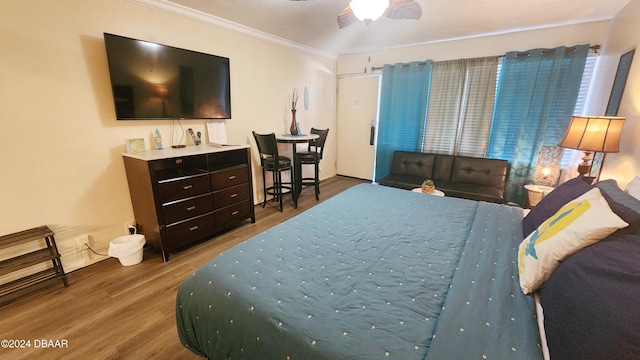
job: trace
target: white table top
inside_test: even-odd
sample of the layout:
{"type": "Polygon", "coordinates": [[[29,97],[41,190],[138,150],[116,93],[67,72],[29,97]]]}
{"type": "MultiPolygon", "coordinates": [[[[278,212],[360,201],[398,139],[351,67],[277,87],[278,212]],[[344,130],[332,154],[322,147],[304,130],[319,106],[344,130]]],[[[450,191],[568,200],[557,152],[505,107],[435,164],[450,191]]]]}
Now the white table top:
{"type": "Polygon", "coordinates": [[[138,153],[124,153],[121,155],[141,160],[148,161],[170,158],[219,152],[227,151],[245,148],[249,148],[249,145],[234,145],[216,146],[208,144],[204,144],[196,146],[187,146],[183,148],[175,148],[169,147],[158,150],[152,149],[147,149],[146,151],[138,153]]]}
{"type": "Polygon", "coordinates": [[[319,138],[319,134],[304,134],[300,135],[282,134],[276,134],[276,140],[280,142],[287,142],[292,143],[307,142],[311,140],[319,138]]]}
{"type": "Polygon", "coordinates": [[[554,190],[556,188],[549,186],[532,184],[528,184],[524,186],[526,190],[533,192],[540,193],[548,193],[554,190]]]}
{"type": "MultiPolygon", "coordinates": [[[[445,196],[445,193],[439,190],[435,189],[433,193],[429,194],[430,193],[424,193],[425,194],[439,196],[445,196]]],[[[414,192],[423,193],[422,191],[422,189],[421,187],[419,188],[415,188],[410,191],[414,192]]]]}

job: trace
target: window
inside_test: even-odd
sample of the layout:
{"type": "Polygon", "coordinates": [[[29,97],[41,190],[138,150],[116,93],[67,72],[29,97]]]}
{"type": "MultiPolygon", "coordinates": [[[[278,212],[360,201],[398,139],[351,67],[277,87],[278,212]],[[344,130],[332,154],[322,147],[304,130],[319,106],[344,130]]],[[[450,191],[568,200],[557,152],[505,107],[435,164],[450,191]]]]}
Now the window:
{"type": "MultiPolygon", "coordinates": [[[[534,49],[524,53],[510,52],[518,61],[506,62],[504,57],[493,57],[432,62],[427,72],[427,80],[422,84],[425,88],[420,90],[403,85],[388,87],[387,91],[381,91],[381,100],[376,151],[376,179],[388,174],[393,150],[406,150],[479,157],[493,157],[507,159],[514,164],[530,169],[540,146],[556,144],[564,133],[569,114],[581,114],[586,104],[597,57],[593,54],[587,56],[588,45],[579,45],[570,48],[564,47],[553,49],[534,49]],[[557,57],[538,64],[532,64],[526,59],[533,53],[537,57],[557,57]],[[419,92],[424,102],[406,107],[407,99],[417,97],[419,92]],[[515,93],[522,82],[526,82],[523,97],[515,93]],[[507,66],[510,70],[509,88],[505,84],[507,66]],[[497,105],[501,105],[500,121],[496,122],[497,105]],[[498,87],[508,95],[498,99],[498,87]],[[584,73],[576,73],[585,64],[584,73]],[[380,141],[393,136],[394,141],[380,141]],[[536,81],[538,72],[543,77],[536,81]],[[409,107],[413,113],[406,114],[409,107]],[[527,58],[517,59],[526,54],[527,58]],[[523,142],[526,149],[520,147],[523,142]]],[[[562,167],[575,163],[577,151],[565,150],[562,167]]],[[[383,84],[387,81],[402,84],[383,71],[383,84]]],[[[402,67],[410,64],[395,64],[402,67]]]]}
{"type": "Polygon", "coordinates": [[[438,62],[433,63],[429,96],[422,151],[426,152],[485,157],[495,99],[498,57],[488,57],[486,58],[466,59],[438,62]]]}
{"type": "MultiPolygon", "coordinates": [[[[595,70],[598,57],[598,54],[594,53],[590,53],[586,60],[586,63],[574,112],[575,115],[591,115],[584,113],[589,95],[589,91],[595,70]]],[[[563,152],[562,158],[560,166],[561,169],[572,168],[584,154],[582,151],[565,148],[563,152]]]]}

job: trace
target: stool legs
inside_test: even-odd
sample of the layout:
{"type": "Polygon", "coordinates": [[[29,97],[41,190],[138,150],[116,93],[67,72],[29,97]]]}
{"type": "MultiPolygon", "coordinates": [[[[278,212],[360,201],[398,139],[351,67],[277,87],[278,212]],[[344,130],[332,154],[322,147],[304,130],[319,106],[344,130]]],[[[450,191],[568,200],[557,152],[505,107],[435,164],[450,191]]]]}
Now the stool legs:
{"type": "MultiPolygon", "coordinates": [[[[262,207],[265,208],[267,200],[267,195],[271,195],[273,196],[272,200],[277,200],[279,203],[279,209],[281,213],[283,210],[283,194],[286,194],[283,192],[282,171],[271,171],[273,187],[267,187],[266,180],[266,171],[264,166],[262,170],[263,176],[263,200],[262,207]]],[[[297,207],[297,200],[294,194],[294,190],[291,190],[294,207],[297,207]]],[[[291,175],[293,176],[290,168],[289,170],[291,175]]],[[[292,181],[296,181],[293,178],[292,176],[292,181]]],[[[293,186],[289,188],[293,189],[293,186]]]]}
{"type": "Polygon", "coordinates": [[[267,194],[266,177],[266,172],[264,167],[262,168],[263,186],[263,202],[262,207],[264,208],[266,205],[267,194]]]}
{"type": "Polygon", "coordinates": [[[319,200],[320,187],[319,186],[319,163],[317,162],[314,163],[315,179],[315,194],[316,200],[319,200]]]}
{"type": "Polygon", "coordinates": [[[282,185],[282,175],[281,171],[277,171],[275,172],[274,173],[276,178],[276,182],[274,183],[276,196],[278,198],[279,204],[279,211],[282,212],[283,210],[283,206],[282,185]]]}
{"type": "Polygon", "coordinates": [[[296,164],[296,181],[298,194],[299,194],[303,186],[314,185],[314,188],[316,200],[319,200],[320,189],[319,172],[319,162],[309,163],[310,162],[304,163],[298,161],[296,164]],[[302,166],[303,164],[311,165],[311,163],[314,167],[314,178],[302,178],[302,166]]]}

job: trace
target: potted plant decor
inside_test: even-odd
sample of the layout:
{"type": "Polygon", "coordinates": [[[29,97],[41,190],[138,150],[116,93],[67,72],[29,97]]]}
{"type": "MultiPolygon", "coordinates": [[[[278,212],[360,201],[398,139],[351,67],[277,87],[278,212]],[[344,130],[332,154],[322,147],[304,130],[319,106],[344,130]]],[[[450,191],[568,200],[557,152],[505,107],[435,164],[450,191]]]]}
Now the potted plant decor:
{"type": "Polygon", "coordinates": [[[423,193],[432,194],[433,194],[435,190],[435,186],[432,180],[427,179],[425,180],[424,180],[421,186],[422,190],[423,193]]]}

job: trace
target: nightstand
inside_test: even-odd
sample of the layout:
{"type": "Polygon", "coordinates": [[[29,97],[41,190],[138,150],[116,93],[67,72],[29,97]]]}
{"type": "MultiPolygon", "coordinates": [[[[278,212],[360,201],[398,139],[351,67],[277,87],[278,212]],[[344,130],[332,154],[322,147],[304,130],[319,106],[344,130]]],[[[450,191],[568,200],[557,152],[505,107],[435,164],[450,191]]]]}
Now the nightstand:
{"type": "Polygon", "coordinates": [[[542,185],[529,184],[524,186],[527,191],[527,207],[530,208],[534,207],[542,198],[555,189],[554,187],[542,185]]]}

